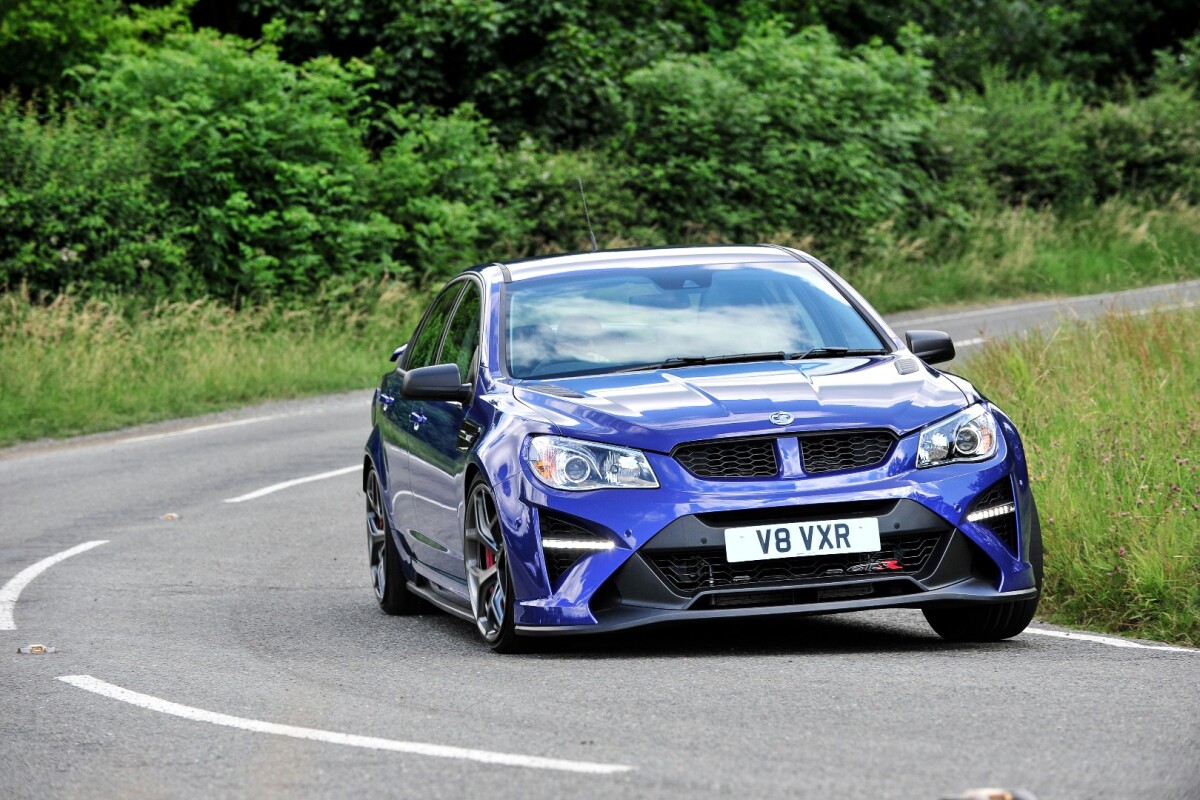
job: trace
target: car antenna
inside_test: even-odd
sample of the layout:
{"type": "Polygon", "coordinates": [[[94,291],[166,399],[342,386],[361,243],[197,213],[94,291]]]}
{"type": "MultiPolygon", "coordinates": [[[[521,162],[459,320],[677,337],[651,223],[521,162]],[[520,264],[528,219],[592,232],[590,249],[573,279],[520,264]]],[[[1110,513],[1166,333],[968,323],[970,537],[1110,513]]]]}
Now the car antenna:
{"type": "Polygon", "coordinates": [[[590,237],[594,252],[598,252],[598,247],[596,238],[593,230],[592,225],[581,178],[577,177],[580,192],[590,237]]]}

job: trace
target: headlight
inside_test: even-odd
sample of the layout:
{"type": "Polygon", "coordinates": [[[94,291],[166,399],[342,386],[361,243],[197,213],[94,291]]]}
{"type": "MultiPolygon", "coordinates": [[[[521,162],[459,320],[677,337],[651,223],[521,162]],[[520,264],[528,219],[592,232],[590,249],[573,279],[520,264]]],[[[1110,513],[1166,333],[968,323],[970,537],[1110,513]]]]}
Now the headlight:
{"type": "Polygon", "coordinates": [[[974,405],[942,422],[927,429],[920,434],[917,458],[917,467],[928,467],[954,462],[983,460],[992,456],[996,452],[998,440],[996,421],[991,413],[982,405],[974,405]]]}
{"type": "Polygon", "coordinates": [[[593,443],[557,436],[538,436],[531,439],[525,457],[530,468],[546,484],[557,489],[579,491],[606,488],[657,488],[659,484],[644,454],[639,450],[593,443]]]}

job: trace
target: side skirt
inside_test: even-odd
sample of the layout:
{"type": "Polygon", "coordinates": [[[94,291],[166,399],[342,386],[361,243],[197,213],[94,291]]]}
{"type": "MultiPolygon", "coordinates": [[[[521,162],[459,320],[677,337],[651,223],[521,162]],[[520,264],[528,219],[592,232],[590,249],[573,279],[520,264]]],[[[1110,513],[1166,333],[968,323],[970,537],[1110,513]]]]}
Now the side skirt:
{"type": "Polygon", "coordinates": [[[476,621],[469,610],[450,602],[442,595],[432,591],[424,586],[415,586],[409,583],[408,590],[441,610],[474,624],[476,621]]]}

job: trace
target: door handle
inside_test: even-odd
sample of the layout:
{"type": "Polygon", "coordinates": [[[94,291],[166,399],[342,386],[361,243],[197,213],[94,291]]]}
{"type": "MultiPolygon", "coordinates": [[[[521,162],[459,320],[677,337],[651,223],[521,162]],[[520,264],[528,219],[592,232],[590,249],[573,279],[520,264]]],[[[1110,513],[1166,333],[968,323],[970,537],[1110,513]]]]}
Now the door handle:
{"type": "Polygon", "coordinates": [[[417,431],[421,425],[426,421],[426,417],[418,410],[415,410],[410,413],[410,420],[413,425],[413,430],[417,431]]]}
{"type": "Polygon", "coordinates": [[[395,398],[387,394],[380,393],[378,397],[380,405],[386,410],[390,408],[395,403],[395,398]]]}

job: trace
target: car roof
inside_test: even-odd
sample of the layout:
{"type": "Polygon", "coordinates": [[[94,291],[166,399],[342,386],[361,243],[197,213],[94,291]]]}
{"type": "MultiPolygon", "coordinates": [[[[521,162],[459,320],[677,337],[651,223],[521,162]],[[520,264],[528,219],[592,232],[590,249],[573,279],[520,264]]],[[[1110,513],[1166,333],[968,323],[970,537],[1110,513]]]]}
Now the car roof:
{"type": "Polygon", "coordinates": [[[503,271],[505,283],[577,270],[581,271],[612,268],[646,268],[702,264],[790,262],[803,261],[800,254],[785,248],[769,245],[731,245],[727,246],[688,246],[609,250],[551,256],[487,265],[503,271]]]}

